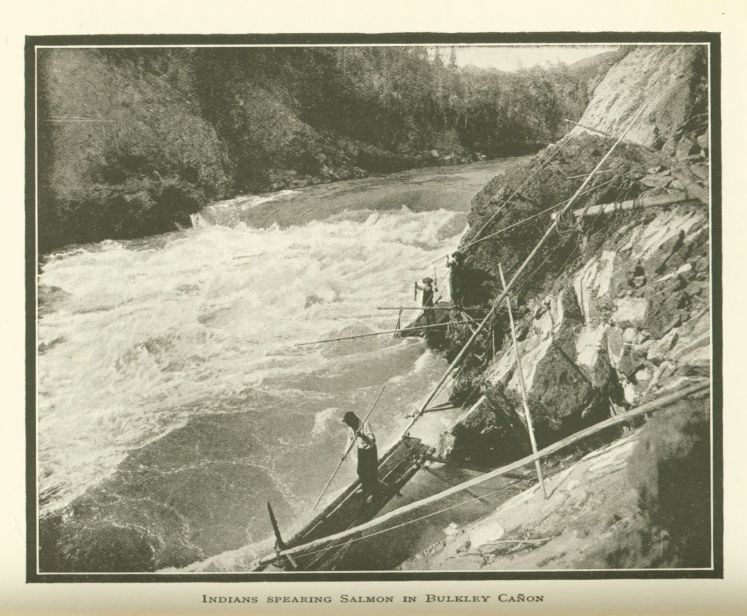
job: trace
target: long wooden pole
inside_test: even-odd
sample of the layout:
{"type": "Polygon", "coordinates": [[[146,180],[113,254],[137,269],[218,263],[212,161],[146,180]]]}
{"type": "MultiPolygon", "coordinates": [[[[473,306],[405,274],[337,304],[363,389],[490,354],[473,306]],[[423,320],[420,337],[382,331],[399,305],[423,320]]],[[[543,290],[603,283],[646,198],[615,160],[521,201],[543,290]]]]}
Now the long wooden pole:
{"type": "MultiPolygon", "coordinates": [[[[516,358],[516,365],[520,383],[523,408],[533,454],[537,454],[537,446],[531,416],[528,405],[526,387],[520,355],[512,311],[510,296],[506,296],[506,301],[509,317],[511,334],[516,358]]],[[[543,491],[545,498],[547,498],[547,491],[543,479],[540,460],[536,458],[535,466],[538,479],[543,491]]],[[[502,268],[499,262],[498,266],[501,282],[505,290],[506,284],[502,268]]]]}
{"type": "Polygon", "coordinates": [[[584,208],[574,210],[572,214],[575,218],[596,216],[606,214],[613,214],[619,211],[647,208],[648,207],[661,207],[680,204],[700,204],[700,201],[683,194],[683,196],[674,198],[669,195],[663,195],[651,197],[646,197],[617,202],[594,205],[584,208]]]}
{"type": "Polygon", "coordinates": [[[295,347],[302,346],[313,345],[315,344],[348,340],[381,335],[400,332],[403,331],[420,330],[437,327],[444,327],[449,323],[444,321],[444,323],[429,325],[408,327],[365,334],[355,335],[307,342],[294,344],[295,347]]]}
{"type": "MultiPolygon", "coordinates": [[[[416,310],[420,311],[424,310],[424,306],[394,306],[390,307],[376,307],[376,310],[387,310],[391,311],[400,310],[416,310]]],[[[439,311],[450,311],[455,308],[452,306],[434,306],[429,308],[430,310],[439,311]]],[[[469,307],[462,307],[461,310],[487,310],[486,306],[471,306],[469,307]]]]}
{"type": "Polygon", "coordinates": [[[568,123],[573,124],[578,127],[583,129],[600,135],[606,137],[610,138],[614,138],[614,136],[606,132],[584,125],[569,119],[564,119],[564,121],[568,123]]]}
{"type": "Polygon", "coordinates": [[[276,518],[273,510],[271,505],[269,501],[267,501],[267,508],[276,541],[275,545],[278,550],[283,549],[286,547],[284,540],[282,538],[276,518]]]}
{"type": "Polygon", "coordinates": [[[706,381],[664,396],[624,413],[604,420],[571,435],[533,454],[433,495],[391,511],[370,521],[331,535],[282,551],[278,554],[262,558],[258,564],[267,564],[276,560],[278,556],[298,554],[323,545],[329,542],[346,538],[381,525],[386,522],[426,507],[478,485],[524,467],[537,459],[549,456],[581,440],[613,426],[628,422],[637,417],[666,407],[687,397],[710,389],[710,383],[706,381]]]}
{"type": "MultiPolygon", "coordinates": [[[[447,369],[440,380],[423,403],[419,411],[404,431],[405,436],[426,408],[439,392],[449,376],[456,368],[474,341],[485,326],[499,305],[503,302],[509,291],[534,257],[550,236],[557,226],[559,218],[555,219],[530,253],[515,272],[499,297],[495,300],[491,309],[447,369]]],[[[595,174],[603,165],[646,108],[643,104],[633,117],[619,137],[597,164],[574,194],[560,212],[564,213],[568,211],[576,199],[587,186],[595,174]]]]}
{"type": "Polygon", "coordinates": [[[350,452],[355,444],[356,440],[366,421],[368,420],[384,390],[385,386],[384,384],[370,408],[364,419],[360,424],[358,430],[356,430],[354,437],[340,461],[337,467],[322,491],[313,506],[312,510],[316,509],[321,499],[326,492],[350,452]]]}
{"type": "MultiPolygon", "coordinates": [[[[470,242],[464,246],[465,248],[486,241],[504,233],[514,228],[525,224],[529,221],[546,214],[551,211],[558,208],[567,202],[563,200],[547,208],[500,229],[493,233],[484,236],[470,242]]],[[[586,190],[578,195],[579,196],[599,190],[600,188],[613,182],[615,178],[601,183],[591,188],[586,190]]],[[[557,216],[557,214],[552,214],[551,218],[557,216]]]]}

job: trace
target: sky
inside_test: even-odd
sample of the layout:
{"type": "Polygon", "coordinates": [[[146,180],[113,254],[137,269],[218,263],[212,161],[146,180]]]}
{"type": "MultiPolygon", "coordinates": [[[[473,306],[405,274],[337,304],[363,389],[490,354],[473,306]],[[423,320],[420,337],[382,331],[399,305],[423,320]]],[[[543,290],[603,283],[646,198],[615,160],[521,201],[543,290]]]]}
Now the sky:
{"type": "MultiPolygon", "coordinates": [[[[604,52],[615,50],[619,46],[595,45],[550,45],[534,46],[526,45],[524,46],[467,46],[457,47],[457,65],[462,66],[473,65],[483,68],[495,68],[505,71],[511,71],[549,63],[563,62],[567,64],[604,52]]],[[[440,53],[446,62],[449,56],[449,47],[444,47],[440,53]]]]}

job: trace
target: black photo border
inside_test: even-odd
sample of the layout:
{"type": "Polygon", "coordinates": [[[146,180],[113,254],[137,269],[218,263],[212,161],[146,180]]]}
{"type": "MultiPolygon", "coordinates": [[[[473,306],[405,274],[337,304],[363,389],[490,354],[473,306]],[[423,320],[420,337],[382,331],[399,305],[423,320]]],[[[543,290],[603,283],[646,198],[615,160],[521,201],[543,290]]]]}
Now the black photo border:
{"type": "Polygon", "coordinates": [[[723,578],[723,411],[722,280],[721,34],[717,32],[606,32],[438,33],[434,32],[369,34],[364,33],[197,34],[150,34],[38,35],[25,37],[25,240],[26,384],[25,446],[26,464],[26,583],[195,582],[391,581],[476,580],[574,580],[723,578]],[[545,571],[465,571],[453,572],[431,571],[410,572],[380,571],[248,573],[39,573],[38,568],[36,438],[36,331],[37,323],[36,168],[35,80],[37,47],[51,46],[194,45],[290,45],[409,44],[457,45],[462,44],[658,44],[709,44],[711,155],[711,330],[712,360],[711,370],[712,473],[712,557],[713,567],[700,569],[545,571]]]}

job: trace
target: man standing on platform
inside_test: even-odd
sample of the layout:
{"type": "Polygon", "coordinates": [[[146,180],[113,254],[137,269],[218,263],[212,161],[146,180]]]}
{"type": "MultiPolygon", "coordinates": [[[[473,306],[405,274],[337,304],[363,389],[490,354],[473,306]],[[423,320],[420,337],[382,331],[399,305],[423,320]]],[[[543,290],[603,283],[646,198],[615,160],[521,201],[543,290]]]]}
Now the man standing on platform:
{"type": "Polygon", "coordinates": [[[378,456],[375,436],[367,422],[362,423],[355,413],[347,411],[342,420],[349,428],[347,439],[346,451],[348,451],[355,440],[357,447],[357,472],[366,501],[371,503],[378,490],[378,456]]]}
{"type": "Polygon", "coordinates": [[[462,288],[464,272],[463,271],[463,254],[459,251],[455,251],[450,259],[448,254],[446,258],[446,265],[450,270],[450,276],[449,280],[452,306],[461,308],[463,300],[463,295],[462,288]]]}
{"type": "Polygon", "coordinates": [[[433,306],[434,306],[434,293],[433,278],[427,277],[422,279],[423,284],[422,288],[416,281],[415,286],[416,292],[419,290],[423,291],[421,304],[423,308],[425,325],[430,325],[435,322],[433,306]]]}

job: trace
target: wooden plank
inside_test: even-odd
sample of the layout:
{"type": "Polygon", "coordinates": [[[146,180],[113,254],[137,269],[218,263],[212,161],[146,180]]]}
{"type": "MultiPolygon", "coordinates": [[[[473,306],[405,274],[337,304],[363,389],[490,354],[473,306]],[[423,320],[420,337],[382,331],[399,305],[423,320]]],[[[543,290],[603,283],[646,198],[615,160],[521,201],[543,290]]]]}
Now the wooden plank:
{"type": "MultiPolygon", "coordinates": [[[[385,484],[373,502],[367,504],[358,490],[359,482],[355,481],[334,502],[303,529],[285,543],[290,548],[338,532],[351,528],[372,518],[394,497],[419,469],[431,448],[418,439],[412,438],[403,438],[387,451],[379,466],[380,481],[385,484]]],[[[300,554],[294,556],[294,569],[330,569],[335,561],[342,556],[335,553],[335,543],[331,542],[326,548],[313,554],[300,554]]],[[[269,562],[263,558],[263,564],[268,564],[276,559],[270,557],[269,562]]]]}
{"type": "MultiPolygon", "coordinates": [[[[340,520],[358,514],[361,507],[360,499],[354,497],[360,484],[356,479],[350,486],[307,525],[285,543],[291,547],[335,531],[339,529],[340,520]]],[[[399,441],[385,453],[379,462],[379,475],[386,480],[405,462],[415,455],[421,455],[429,448],[416,439],[404,439],[399,441]]],[[[390,495],[378,509],[382,508],[391,497],[390,495]]]]}
{"type": "MultiPolygon", "coordinates": [[[[684,196],[673,197],[670,195],[658,195],[656,196],[645,196],[639,199],[633,199],[620,202],[615,202],[590,206],[586,208],[580,208],[573,211],[573,216],[577,218],[604,215],[610,215],[620,211],[625,211],[653,207],[663,207],[673,205],[691,205],[700,204],[699,200],[684,196]]],[[[553,213],[552,218],[557,217],[553,213]]]]}

